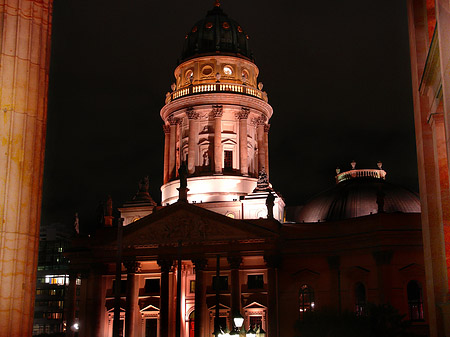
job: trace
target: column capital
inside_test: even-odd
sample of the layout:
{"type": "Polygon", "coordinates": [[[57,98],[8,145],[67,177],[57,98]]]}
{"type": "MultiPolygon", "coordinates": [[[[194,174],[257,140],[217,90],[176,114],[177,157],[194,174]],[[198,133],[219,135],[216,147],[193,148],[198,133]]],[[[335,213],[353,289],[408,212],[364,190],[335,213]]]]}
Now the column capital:
{"type": "Polygon", "coordinates": [[[227,259],[231,269],[239,269],[240,266],[242,262],[242,257],[238,256],[228,256],[227,259]]]}
{"type": "Polygon", "coordinates": [[[236,113],[236,118],[241,119],[247,119],[250,113],[250,109],[245,107],[241,107],[241,111],[236,113]]]}
{"type": "Polygon", "coordinates": [[[205,270],[207,266],[207,259],[203,258],[199,258],[197,259],[193,259],[192,262],[194,263],[196,271],[197,270],[205,270]]]}
{"type": "Polygon", "coordinates": [[[265,133],[269,132],[270,128],[270,124],[264,124],[264,132],[267,132],[265,133]]]}
{"type": "Polygon", "coordinates": [[[199,113],[195,111],[196,110],[192,107],[188,107],[186,110],[186,114],[189,120],[190,119],[199,119],[199,113]]]}
{"type": "Polygon", "coordinates": [[[215,118],[219,118],[222,117],[223,113],[223,106],[221,105],[213,105],[212,108],[212,112],[215,118]]]}
{"type": "Polygon", "coordinates": [[[125,260],[124,265],[127,270],[127,273],[140,273],[141,271],[141,263],[137,261],[126,261],[125,260]]]}
{"type": "Polygon", "coordinates": [[[161,272],[170,272],[172,268],[173,264],[173,260],[170,258],[159,258],[157,261],[157,262],[161,269],[161,272]]]}
{"type": "Polygon", "coordinates": [[[177,125],[179,123],[179,119],[174,117],[173,115],[172,115],[168,117],[168,121],[171,126],[177,125]]]}
{"type": "Polygon", "coordinates": [[[264,255],[264,260],[268,268],[277,268],[280,266],[281,262],[281,257],[277,254],[266,254],[268,255],[264,255]]]}
{"type": "Polygon", "coordinates": [[[165,125],[167,124],[163,125],[163,130],[165,134],[170,134],[170,125],[165,125]]]}

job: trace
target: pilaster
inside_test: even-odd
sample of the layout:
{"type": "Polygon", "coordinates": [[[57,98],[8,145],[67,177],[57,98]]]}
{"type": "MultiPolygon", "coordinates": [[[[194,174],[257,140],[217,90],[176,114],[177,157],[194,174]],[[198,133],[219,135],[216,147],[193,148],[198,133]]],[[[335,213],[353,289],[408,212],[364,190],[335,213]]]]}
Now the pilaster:
{"type": "Polygon", "coordinates": [[[189,128],[188,151],[188,173],[192,175],[195,171],[195,163],[198,156],[198,125],[199,113],[194,110],[195,109],[191,107],[187,109],[186,113],[189,120],[189,128]]]}
{"type": "Polygon", "coordinates": [[[240,171],[242,175],[247,176],[248,174],[248,161],[247,138],[247,122],[250,111],[250,109],[242,106],[241,112],[237,113],[237,117],[239,120],[239,147],[240,171]]]}
{"type": "Polygon", "coordinates": [[[164,184],[166,184],[169,180],[170,173],[169,168],[170,148],[170,125],[163,125],[164,135],[164,169],[163,176],[164,184]]]}
{"type": "Polygon", "coordinates": [[[213,114],[214,118],[214,170],[215,174],[222,174],[222,167],[223,163],[222,154],[222,138],[221,140],[222,125],[223,107],[220,105],[214,105],[212,109],[213,114]]]}

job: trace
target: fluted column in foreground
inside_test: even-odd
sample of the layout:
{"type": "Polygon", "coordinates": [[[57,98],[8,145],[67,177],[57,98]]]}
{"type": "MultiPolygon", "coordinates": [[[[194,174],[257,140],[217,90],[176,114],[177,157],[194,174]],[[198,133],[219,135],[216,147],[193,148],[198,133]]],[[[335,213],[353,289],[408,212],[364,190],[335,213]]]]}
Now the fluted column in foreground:
{"type": "Polygon", "coordinates": [[[39,230],[46,122],[48,76],[50,47],[52,0],[0,0],[0,82],[1,86],[0,97],[0,283],[0,335],[5,336],[31,336],[33,320],[35,281],[37,265],[39,230]]]}
{"type": "Polygon", "coordinates": [[[247,121],[250,111],[251,110],[242,106],[242,110],[237,114],[239,121],[239,136],[240,164],[240,171],[242,175],[248,175],[248,161],[247,138],[247,121]]]}
{"type": "Polygon", "coordinates": [[[222,128],[221,124],[223,112],[223,109],[221,105],[213,105],[214,125],[214,170],[215,174],[222,174],[222,167],[223,163],[222,154],[222,145],[221,134],[222,128]]]}
{"type": "Polygon", "coordinates": [[[199,117],[199,113],[194,110],[193,108],[189,108],[186,112],[189,120],[189,128],[188,151],[188,173],[192,175],[195,171],[195,162],[197,155],[198,134],[197,125],[197,121],[199,117]]]}

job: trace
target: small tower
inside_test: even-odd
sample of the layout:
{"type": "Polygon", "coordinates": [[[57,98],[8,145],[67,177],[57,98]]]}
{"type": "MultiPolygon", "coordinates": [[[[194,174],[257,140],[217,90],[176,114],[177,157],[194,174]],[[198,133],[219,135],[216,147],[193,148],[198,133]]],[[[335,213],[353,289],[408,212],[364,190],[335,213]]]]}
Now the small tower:
{"type": "Polygon", "coordinates": [[[164,183],[162,187],[162,205],[172,204],[178,200],[178,191],[179,183],[178,170],[182,162],[187,162],[188,203],[201,203],[235,202],[249,194],[255,189],[259,172],[264,169],[269,175],[268,142],[269,121],[273,112],[266,93],[262,91],[263,85],[258,82],[259,69],[253,61],[253,56],[248,45],[248,36],[239,24],[227,16],[217,2],[203,19],[197,22],[186,36],[180,64],[174,69],[175,82],[171,87],[172,91],[166,94],[166,103],[160,113],[164,124],[165,140],[164,163],[164,183]]]}

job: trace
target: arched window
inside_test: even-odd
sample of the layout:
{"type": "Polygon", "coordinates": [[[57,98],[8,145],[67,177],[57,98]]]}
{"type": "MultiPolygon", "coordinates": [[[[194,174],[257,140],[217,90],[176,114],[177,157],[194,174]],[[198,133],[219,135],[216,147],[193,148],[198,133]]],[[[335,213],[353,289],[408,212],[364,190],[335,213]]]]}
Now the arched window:
{"type": "Polygon", "coordinates": [[[358,282],[355,286],[355,307],[356,315],[361,316],[365,315],[366,311],[366,290],[364,284],[360,282],[358,282]]]}
{"type": "Polygon", "coordinates": [[[423,304],[422,289],[420,285],[417,281],[413,280],[408,283],[407,288],[408,305],[409,309],[410,319],[414,321],[423,320],[423,304]]]}
{"type": "Polygon", "coordinates": [[[302,318],[304,313],[308,311],[313,311],[315,306],[314,299],[314,292],[312,288],[305,284],[300,287],[299,296],[299,308],[300,318],[302,318]]]}
{"type": "Polygon", "coordinates": [[[189,337],[194,337],[195,325],[195,311],[192,311],[189,316],[189,337]]]}

